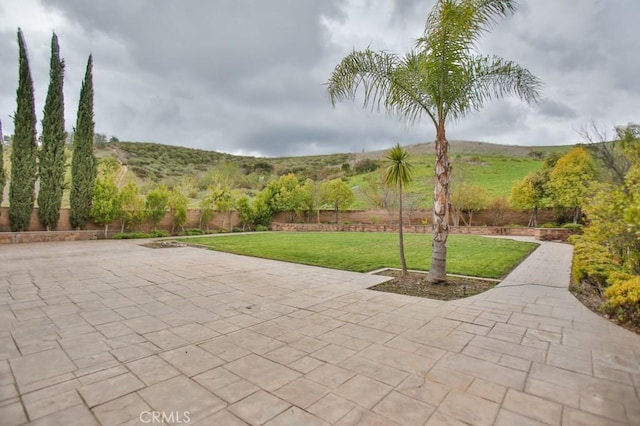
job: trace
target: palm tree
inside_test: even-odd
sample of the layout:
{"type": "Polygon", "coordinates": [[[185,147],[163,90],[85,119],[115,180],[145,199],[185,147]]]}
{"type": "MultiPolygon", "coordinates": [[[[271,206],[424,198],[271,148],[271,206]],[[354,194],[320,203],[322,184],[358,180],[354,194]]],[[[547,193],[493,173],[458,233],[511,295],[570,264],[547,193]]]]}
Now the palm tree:
{"type": "Polygon", "coordinates": [[[428,280],[433,283],[446,282],[446,259],[450,198],[449,193],[450,167],[445,127],[449,121],[460,119],[470,112],[481,108],[486,101],[513,94],[529,103],[539,99],[540,80],[516,63],[494,56],[482,56],[474,52],[477,41],[496,24],[497,20],[516,11],[515,0],[437,0],[427,19],[424,35],[416,40],[416,49],[403,57],[387,52],[376,52],[369,50],[351,52],[336,67],[329,78],[327,91],[333,106],[340,100],[354,100],[361,85],[364,92],[364,107],[384,108],[389,114],[413,123],[426,114],[434,124],[436,133],[435,149],[436,153],[433,219],[433,255],[428,280]]]}
{"type": "Polygon", "coordinates": [[[404,252],[403,227],[403,206],[402,202],[403,186],[406,186],[412,179],[412,164],[408,162],[409,153],[398,144],[389,151],[385,158],[385,162],[387,166],[384,171],[384,180],[386,185],[398,186],[399,202],[399,241],[400,257],[403,277],[407,275],[407,267],[404,252]]]}

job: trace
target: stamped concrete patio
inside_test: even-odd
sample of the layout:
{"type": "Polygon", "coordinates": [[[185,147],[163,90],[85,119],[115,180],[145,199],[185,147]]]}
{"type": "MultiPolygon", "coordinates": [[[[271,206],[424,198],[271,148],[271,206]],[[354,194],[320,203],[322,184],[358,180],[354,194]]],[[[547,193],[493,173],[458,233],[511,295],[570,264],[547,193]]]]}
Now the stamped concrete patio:
{"type": "Polygon", "coordinates": [[[160,422],[217,425],[466,425],[577,425],[640,424],[640,337],[605,321],[587,310],[567,292],[571,246],[546,242],[497,288],[464,301],[444,302],[376,292],[365,289],[385,278],[237,256],[192,248],[149,249],[130,241],[94,241],[0,246],[0,424],[9,426],[30,422],[35,425],[152,424],[160,422]]]}

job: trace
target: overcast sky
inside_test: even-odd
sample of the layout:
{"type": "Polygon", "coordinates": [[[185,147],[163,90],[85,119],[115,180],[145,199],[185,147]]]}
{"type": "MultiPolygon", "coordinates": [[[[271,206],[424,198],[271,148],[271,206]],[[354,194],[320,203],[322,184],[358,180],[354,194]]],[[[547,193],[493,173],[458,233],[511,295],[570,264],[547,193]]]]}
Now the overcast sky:
{"type": "MultiPolygon", "coordinates": [[[[66,66],[64,87],[67,131],[75,125],[78,97],[88,55],[94,54],[95,131],[124,140],[154,142],[241,154],[272,156],[356,152],[431,141],[435,138],[432,122],[425,120],[411,127],[348,101],[331,108],[324,85],[336,64],[350,51],[370,48],[406,54],[424,30],[424,21],[435,0],[0,0],[0,116],[5,134],[12,134],[18,71],[17,27],[23,28],[35,87],[37,120],[41,119],[47,90],[51,32],[56,31],[66,66]]],[[[545,83],[542,101],[533,106],[511,99],[492,103],[448,128],[448,138],[518,145],[557,145],[581,142],[579,130],[594,120],[604,128],[640,121],[640,39],[636,31],[640,7],[639,0],[521,0],[517,14],[501,22],[480,44],[480,52],[515,60],[545,83]]]]}

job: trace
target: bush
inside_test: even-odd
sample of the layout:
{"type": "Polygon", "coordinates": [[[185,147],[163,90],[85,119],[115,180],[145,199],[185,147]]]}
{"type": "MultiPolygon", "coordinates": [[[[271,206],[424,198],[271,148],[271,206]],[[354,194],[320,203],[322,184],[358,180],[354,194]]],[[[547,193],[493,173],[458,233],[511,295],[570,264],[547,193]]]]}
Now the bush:
{"type": "Polygon", "coordinates": [[[236,233],[239,232],[243,232],[243,229],[239,227],[233,227],[232,230],[232,232],[236,233]]]}
{"type": "Polygon", "coordinates": [[[380,165],[379,161],[371,159],[364,159],[357,162],[354,167],[355,172],[359,174],[365,173],[372,172],[378,169],[380,165]]]}
{"type": "Polygon", "coordinates": [[[573,234],[582,234],[584,226],[585,225],[580,224],[568,223],[561,225],[561,228],[566,229],[567,229],[573,234]]]}
{"type": "Polygon", "coordinates": [[[204,235],[205,233],[203,230],[195,228],[196,229],[187,229],[182,232],[182,235],[188,236],[199,235],[204,235]]]}
{"type": "Polygon", "coordinates": [[[158,230],[147,233],[143,232],[118,233],[114,235],[112,239],[143,239],[150,238],[169,237],[169,232],[162,230],[158,230]]]}
{"type": "Polygon", "coordinates": [[[605,291],[605,296],[608,300],[603,306],[603,310],[617,319],[622,322],[632,322],[636,324],[640,324],[640,276],[637,275],[627,280],[617,282],[612,285],[605,291]]]}
{"type": "Polygon", "coordinates": [[[586,282],[599,290],[607,286],[611,275],[621,270],[617,259],[608,251],[606,247],[596,243],[579,240],[574,239],[571,242],[575,242],[573,259],[571,271],[574,283],[586,282]]]}
{"type": "Polygon", "coordinates": [[[554,222],[547,222],[542,224],[541,224],[537,227],[540,228],[558,228],[558,224],[554,222]]]}
{"type": "Polygon", "coordinates": [[[255,229],[258,233],[259,232],[269,231],[269,228],[267,226],[261,225],[257,225],[255,229]]]}

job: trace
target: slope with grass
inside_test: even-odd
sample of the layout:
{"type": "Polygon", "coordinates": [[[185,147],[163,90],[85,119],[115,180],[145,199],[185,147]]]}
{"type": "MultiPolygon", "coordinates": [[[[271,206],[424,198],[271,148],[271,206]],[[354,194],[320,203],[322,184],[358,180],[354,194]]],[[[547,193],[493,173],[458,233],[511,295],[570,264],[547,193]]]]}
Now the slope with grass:
{"type": "MultiPolygon", "coordinates": [[[[115,157],[128,166],[128,172],[123,181],[133,180],[142,188],[149,188],[162,182],[170,186],[186,178],[192,178],[201,183],[201,190],[206,189],[206,174],[223,165],[235,165],[244,176],[244,181],[238,184],[240,188],[255,190],[273,177],[293,172],[302,180],[306,179],[321,180],[339,177],[346,179],[348,185],[355,190],[357,199],[352,208],[360,209],[369,207],[367,200],[358,190],[376,172],[358,173],[352,172],[358,162],[364,159],[379,160],[385,155],[386,150],[367,152],[291,157],[265,158],[233,155],[224,153],[151,143],[129,142],[108,143],[98,156],[115,157]]],[[[541,167],[543,157],[550,152],[568,150],[569,146],[528,147],[490,144],[481,142],[451,141],[450,148],[453,171],[453,182],[471,181],[486,188],[493,197],[507,197],[514,181],[521,179],[531,171],[541,167]]],[[[433,142],[406,146],[415,165],[415,181],[414,190],[421,193],[420,207],[428,208],[431,203],[429,188],[432,184],[434,157],[433,142]]]]}
{"type": "MultiPolygon", "coordinates": [[[[189,243],[200,244],[215,250],[237,254],[358,272],[368,272],[387,267],[399,267],[398,242],[396,233],[342,233],[258,233],[196,238],[192,238],[184,241],[189,243]]],[[[448,273],[490,278],[502,278],[533,251],[538,244],[502,239],[463,235],[449,236],[448,273]]],[[[431,251],[431,240],[423,235],[410,234],[405,236],[405,251],[409,269],[426,270],[430,267],[431,251]]]]}
{"type": "MultiPolygon", "coordinates": [[[[121,186],[132,180],[144,191],[162,183],[172,186],[186,180],[195,181],[198,188],[193,194],[188,194],[192,207],[197,207],[199,200],[204,197],[210,180],[207,175],[219,167],[230,165],[237,167],[242,177],[236,187],[250,192],[260,190],[271,178],[292,172],[302,180],[309,178],[319,181],[339,177],[343,177],[356,194],[356,202],[350,208],[363,209],[370,207],[366,198],[358,191],[375,172],[363,173],[353,173],[354,166],[363,159],[379,160],[385,155],[386,150],[357,153],[342,153],[326,155],[268,158],[240,156],[225,153],[152,143],[132,142],[115,142],[96,147],[95,154],[98,159],[113,159],[127,166],[120,181],[121,186]]],[[[453,182],[471,181],[486,188],[492,197],[507,197],[514,181],[522,179],[530,171],[541,167],[543,157],[550,152],[568,150],[569,146],[526,147],[464,141],[450,141],[450,148],[453,171],[453,182]]],[[[419,192],[420,197],[419,207],[429,208],[432,202],[431,197],[434,158],[432,142],[406,146],[415,165],[415,183],[407,190],[419,192]]],[[[10,146],[4,146],[5,171],[9,170],[10,146]]],[[[64,192],[63,206],[68,206],[68,191],[64,192]]],[[[7,205],[9,198],[5,196],[3,205],[7,205]]],[[[5,192],[9,191],[7,182],[5,192]]]]}

